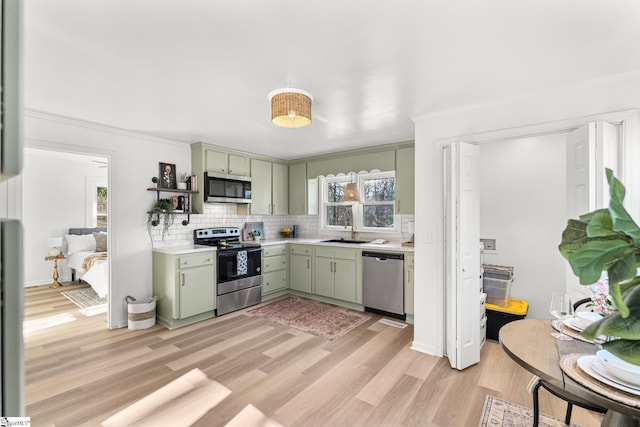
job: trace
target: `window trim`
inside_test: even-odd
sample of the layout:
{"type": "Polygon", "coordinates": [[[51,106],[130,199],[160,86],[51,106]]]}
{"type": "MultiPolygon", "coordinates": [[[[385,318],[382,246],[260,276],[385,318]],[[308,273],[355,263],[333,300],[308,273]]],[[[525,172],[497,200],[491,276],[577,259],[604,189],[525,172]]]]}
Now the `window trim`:
{"type": "MultiPolygon", "coordinates": [[[[328,184],[334,182],[347,183],[352,182],[352,177],[347,175],[342,175],[338,176],[323,177],[321,180],[320,205],[320,219],[321,229],[328,230],[350,230],[351,226],[337,225],[331,225],[327,224],[327,215],[326,208],[329,206],[352,206],[353,204],[349,202],[328,202],[328,184]]],[[[352,220],[354,223],[354,230],[357,230],[357,215],[352,215],[352,220]]]]}
{"type": "Polygon", "coordinates": [[[396,175],[395,171],[387,171],[385,172],[376,171],[372,172],[351,173],[347,175],[327,176],[321,178],[320,185],[320,199],[319,203],[320,225],[320,230],[331,231],[340,231],[351,230],[351,226],[337,225],[331,225],[327,224],[327,215],[326,208],[329,206],[351,206],[353,214],[354,231],[358,232],[379,233],[398,233],[400,230],[400,219],[395,211],[396,201],[394,196],[394,201],[382,202],[365,202],[361,201],[356,203],[346,202],[328,202],[328,184],[334,182],[347,183],[355,181],[360,195],[364,194],[364,186],[366,180],[392,177],[395,181],[396,175]],[[387,205],[391,206],[393,213],[393,227],[384,228],[364,226],[364,206],[374,206],[377,205],[387,205]]]}

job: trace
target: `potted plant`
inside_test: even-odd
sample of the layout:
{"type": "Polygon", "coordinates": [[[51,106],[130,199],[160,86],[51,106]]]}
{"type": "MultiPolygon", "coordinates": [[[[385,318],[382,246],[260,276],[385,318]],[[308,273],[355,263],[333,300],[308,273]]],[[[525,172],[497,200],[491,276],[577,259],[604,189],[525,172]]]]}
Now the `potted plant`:
{"type": "Polygon", "coordinates": [[[611,339],[602,346],[609,352],[630,363],[640,366],[640,285],[639,269],[640,265],[640,229],[623,206],[626,189],[609,168],[605,170],[610,190],[610,203],[608,209],[600,209],[583,215],[578,219],[570,219],[562,235],[562,241],[559,247],[560,252],[569,262],[575,275],[578,276],[582,285],[591,285],[599,280],[603,271],[608,273],[609,291],[616,309],[588,327],[581,333],[584,337],[592,340],[596,337],[603,335],[611,339]]]}
{"type": "Polygon", "coordinates": [[[181,172],[178,175],[177,189],[184,190],[188,189],[187,188],[187,177],[188,177],[187,173],[181,172]]]}
{"type": "Polygon", "coordinates": [[[160,216],[162,216],[163,220],[162,241],[164,239],[174,221],[175,215],[173,204],[169,199],[159,199],[148,213],[147,224],[147,230],[149,233],[152,227],[159,225],[160,221],[160,216]]]}

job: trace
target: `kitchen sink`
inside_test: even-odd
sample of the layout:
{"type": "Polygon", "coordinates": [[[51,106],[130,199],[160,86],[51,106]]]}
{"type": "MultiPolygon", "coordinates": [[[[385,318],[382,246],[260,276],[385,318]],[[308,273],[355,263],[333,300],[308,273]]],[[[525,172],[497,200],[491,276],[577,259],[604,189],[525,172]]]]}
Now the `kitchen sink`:
{"type": "Polygon", "coordinates": [[[342,239],[336,239],[324,240],[321,242],[330,243],[336,243],[355,244],[361,244],[370,243],[370,241],[353,240],[349,240],[341,238],[342,239]]]}

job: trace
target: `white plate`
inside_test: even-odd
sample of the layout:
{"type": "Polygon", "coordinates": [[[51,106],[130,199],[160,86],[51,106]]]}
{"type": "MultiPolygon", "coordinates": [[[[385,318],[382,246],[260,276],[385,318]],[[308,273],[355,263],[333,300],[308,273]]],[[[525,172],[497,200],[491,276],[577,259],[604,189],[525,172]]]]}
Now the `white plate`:
{"type": "Polygon", "coordinates": [[[584,330],[580,325],[576,324],[572,318],[568,318],[563,320],[563,324],[568,327],[576,331],[581,332],[584,330]]]}
{"type": "Polygon", "coordinates": [[[636,387],[640,387],[640,366],[634,365],[618,357],[603,348],[597,352],[596,355],[602,367],[612,376],[620,379],[627,383],[633,384],[636,387]]]}
{"type": "Polygon", "coordinates": [[[597,358],[591,362],[591,366],[595,372],[608,379],[612,381],[640,392],[640,387],[628,382],[613,375],[608,372],[602,365],[600,361],[597,358]]]}
{"type": "Polygon", "coordinates": [[[599,381],[610,386],[637,396],[640,396],[640,390],[636,389],[637,388],[628,387],[610,379],[598,373],[592,366],[593,361],[598,362],[596,355],[589,355],[578,358],[577,363],[578,365],[586,374],[599,381]]]}

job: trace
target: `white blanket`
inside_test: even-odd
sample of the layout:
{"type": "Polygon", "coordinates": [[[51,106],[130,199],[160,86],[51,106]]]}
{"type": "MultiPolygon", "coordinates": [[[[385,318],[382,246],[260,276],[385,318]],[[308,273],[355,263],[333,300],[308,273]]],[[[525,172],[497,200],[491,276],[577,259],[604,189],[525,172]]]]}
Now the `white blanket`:
{"type": "Polygon", "coordinates": [[[90,284],[100,298],[104,298],[108,294],[109,276],[109,267],[108,260],[96,260],[90,270],[85,272],[83,268],[83,264],[86,257],[96,253],[92,251],[79,251],[68,256],[68,266],[76,270],[77,278],[79,278],[90,284]]]}
{"type": "Polygon", "coordinates": [[[82,279],[91,285],[91,286],[100,298],[105,298],[108,292],[109,278],[109,264],[107,260],[96,260],[93,265],[82,277],[82,279]]]}

